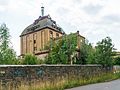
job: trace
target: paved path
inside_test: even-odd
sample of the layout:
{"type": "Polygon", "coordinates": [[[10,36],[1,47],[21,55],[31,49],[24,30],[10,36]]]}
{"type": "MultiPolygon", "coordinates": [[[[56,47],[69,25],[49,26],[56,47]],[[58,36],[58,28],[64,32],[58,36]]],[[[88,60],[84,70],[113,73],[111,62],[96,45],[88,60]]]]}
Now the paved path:
{"type": "Polygon", "coordinates": [[[117,80],[109,82],[102,83],[94,84],[83,86],[78,87],[70,89],[65,89],[68,90],[120,90],[120,79],[118,80],[117,80]]]}

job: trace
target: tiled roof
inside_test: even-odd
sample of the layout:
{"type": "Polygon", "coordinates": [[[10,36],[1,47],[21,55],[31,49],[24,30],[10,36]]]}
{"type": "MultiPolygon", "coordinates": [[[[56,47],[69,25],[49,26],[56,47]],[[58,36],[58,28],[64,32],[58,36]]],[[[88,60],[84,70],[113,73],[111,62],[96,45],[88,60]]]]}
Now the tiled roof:
{"type": "Polygon", "coordinates": [[[41,29],[44,28],[48,27],[53,29],[61,33],[65,33],[64,32],[61,27],[57,25],[55,21],[51,19],[52,18],[48,15],[46,16],[42,16],[41,18],[41,16],[33,22],[34,23],[25,28],[23,32],[22,31],[21,36],[26,35],[27,34],[41,29]]]}

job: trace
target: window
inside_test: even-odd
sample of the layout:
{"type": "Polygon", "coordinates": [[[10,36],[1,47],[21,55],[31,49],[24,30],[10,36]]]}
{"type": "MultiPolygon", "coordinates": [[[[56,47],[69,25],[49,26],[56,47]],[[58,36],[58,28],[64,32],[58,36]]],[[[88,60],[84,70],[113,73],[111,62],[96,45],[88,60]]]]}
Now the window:
{"type": "Polygon", "coordinates": [[[33,35],[33,50],[36,51],[37,51],[36,41],[37,39],[37,34],[35,32],[33,35]]]}
{"type": "Polygon", "coordinates": [[[56,38],[60,37],[59,36],[58,32],[57,34],[56,32],[56,38]]]}
{"type": "Polygon", "coordinates": [[[36,44],[36,40],[34,40],[34,44],[36,44]]]}
{"type": "Polygon", "coordinates": [[[34,51],[37,51],[37,47],[34,47],[34,51]]]}
{"type": "Polygon", "coordinates": [[[53,33],[54,32],[50,31],[50,38],[53,38],[53,33]]]}

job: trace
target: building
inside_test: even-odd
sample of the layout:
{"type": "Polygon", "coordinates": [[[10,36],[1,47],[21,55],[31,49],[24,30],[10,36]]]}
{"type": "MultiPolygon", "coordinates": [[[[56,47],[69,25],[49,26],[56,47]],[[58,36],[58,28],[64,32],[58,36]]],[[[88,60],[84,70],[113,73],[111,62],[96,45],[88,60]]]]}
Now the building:
{"type": "MultiPolygon", "coordinates": [[[[40,58],[45,57],[48,53],[49,51],[48,50],[44,50],[46,44],[47,45],[50,41],[51,40],[52,40],[63,36],[65,33],[61,27],[55,22],[57,21],[51,20],[53,19],[49,16],[51,15],[48,15],[44,16],[44,7],[41,7],[42,15],[37,19],[30,25],[24,29],[25,30],[21,33],[20,37],[21,47],[21,56],[23,56],[28,53],[30,54],[34,54],[40,57],[40,58]]],[[[83,36],[79,35],[79,40],[81,40],[86,39],[83,36]]],[[[79,49],[80,45],[78,42],[78,47],[79,49]]],[[[78,31],[77,33],[79,33],[78,31]]]]}
{"type": "Polygon", "coordinates": [[[55,21],[50,18],[52,17],[48,16],[50,15],[44,16],[44,7],[41,7],[42,11],[42,16],[38,16],[40,17],[37,19],[30,25],[26,28],[24,30],[21,34],[20,36],[21,48],[21,55],[24,55],[28,53],[33,54],[35,54],[44,49],[45,45],[51,40],[49,39],[60,37],[64,35],[64,32],[61,27],[59,27],[55,21]]]}

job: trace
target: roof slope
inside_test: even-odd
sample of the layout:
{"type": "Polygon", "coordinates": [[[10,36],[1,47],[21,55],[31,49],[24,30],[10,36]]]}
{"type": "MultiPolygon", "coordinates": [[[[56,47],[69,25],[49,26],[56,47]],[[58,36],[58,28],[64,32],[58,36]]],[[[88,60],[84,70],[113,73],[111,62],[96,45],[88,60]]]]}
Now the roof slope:
{"type": "Polygon", "coordinates": [[[23,32],[22,32],[20,36],[26,35],[26,34],[34,32],[38,30],[40,30],[44,28],[48,27],[55,30],[56,31],[64,34],[65,33],[61,27],[57,25],[55,21],[51,19],[52,18],[48,15],[46,16],[42,16],[41,18],[41,16],[33,22],[34,23],[25,28],[23,32]]]}

